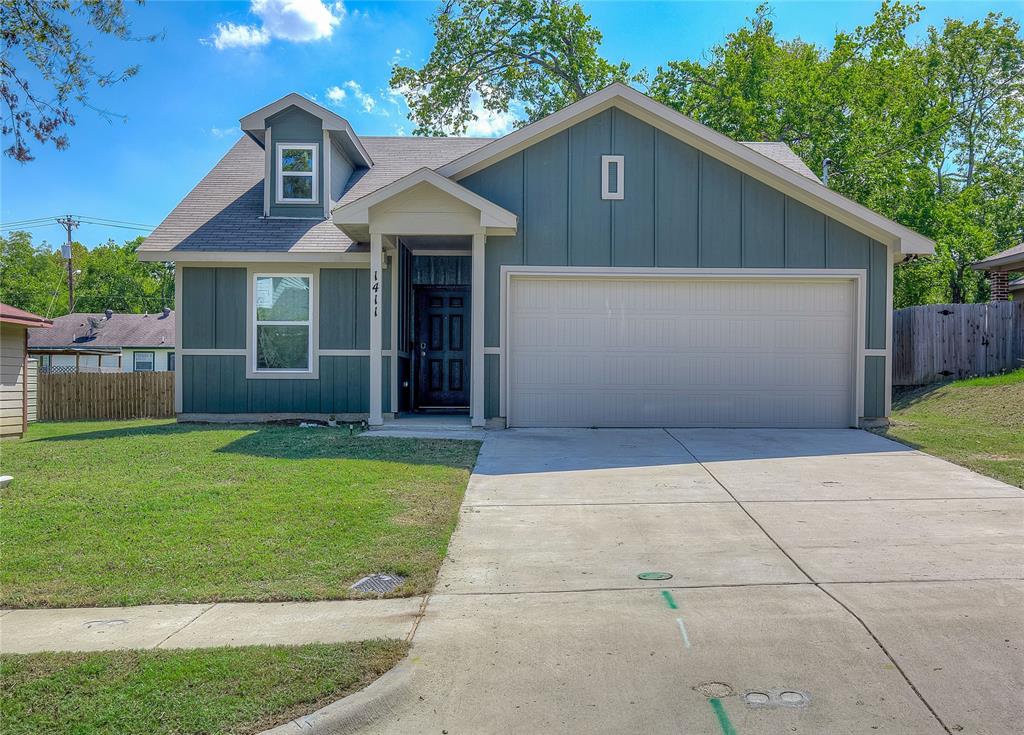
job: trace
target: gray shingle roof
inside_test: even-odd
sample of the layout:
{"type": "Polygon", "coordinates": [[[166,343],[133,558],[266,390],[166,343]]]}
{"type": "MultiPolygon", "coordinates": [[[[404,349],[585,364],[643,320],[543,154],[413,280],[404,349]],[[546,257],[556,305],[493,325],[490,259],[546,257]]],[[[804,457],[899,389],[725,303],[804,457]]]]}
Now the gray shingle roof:
{"type": "MultiPolygon", "coordinates": [[[[240,139],[144,242],[140,250],[155,252],[268,252],[313,253],[363,251],[366,245],[356,244],[328,220],[312,220],[263,218],[264,150],[246,135],[240,139]]],[[[491,142],[490,138],[449,138],[369,137],[360,138],[375,166],[357,171],[339,202],[344,205],[423,167],[435,169],[491,142]]],[[[818,180],[785,143],[743,143],[748,147],[813,180],[818,180]]]]}
{"type": "Polygon", "coordinates": [[[93,349],[129,347],[160,347],[175,348],[175,314],[172,310],[166,317],[161,313],[147,315],[113,313],[110,319],[105,319],[104,314],[74,313],[55,318],[52,327],[29,329],[29,348],[93,349]],[[96,330],[90,328],[89,317],[98,321],[99,326],[96,330]]]}
{"type": "MultiPolygon", "coordinates": [[[[329,220],[298,220],[263,218],[264,150],[247,136],[240,139],[144,242],[140,250],[166,252],[247,251],[309,253],[338,252],[364,249],[354,243],[329,220]]],[[[341,201],[346,202],[375,190],[422,167],[436,168],[485,144],[492,139],[456,138],[362,137],[361,141],[374,162],[373,168],[356,173],[341,201]]]]}
{"type": "Polygon", "coordinates": [[[801,175],[820,183],[819,179],[803,161],[787,144],[780,142],[742,142],[743,145],[801,175]]]}
{"type": "Polygon", "coordinates": [[[1024,268],[1024,243],[1020,244],[997,253],[973,264],[973,268],[977,270],[1007,270],[1012,271],[1024,268]]]}

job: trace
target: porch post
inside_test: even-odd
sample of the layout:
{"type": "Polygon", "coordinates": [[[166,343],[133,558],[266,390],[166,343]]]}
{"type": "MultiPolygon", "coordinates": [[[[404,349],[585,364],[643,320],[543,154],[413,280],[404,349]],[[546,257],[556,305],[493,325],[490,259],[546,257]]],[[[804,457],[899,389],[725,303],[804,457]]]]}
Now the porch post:
{"type": "Polygon", "coordinates": [[[401,241],[396,239],[390,260],[391,275],[390,334],[391,355],[390,360],[390,398],[391,406],[389,410],[397,416],[399,410],[398,372],[399,358],[399,326],[400,322],[399,303],[399,268],[401,249],[401,241]]]}
{"type": "Polygon", "coordinates": [[[370,337],[369,416],[368,423],[372,426],[383,425],[382,406],[382,314],[383,310],[382,235],[378,233],[371,233],[370,244],[370,337]]]}
{"type": "Polygon", "coordinates": [[[485,354],[484,350],[485,328],[485,247],[486,236],[482,231],[473,235],[472,248],[471,307],[471,393],[470,397],[471,425],[475,427],[485,426],[484,405],[485,377],[485,354]]]}

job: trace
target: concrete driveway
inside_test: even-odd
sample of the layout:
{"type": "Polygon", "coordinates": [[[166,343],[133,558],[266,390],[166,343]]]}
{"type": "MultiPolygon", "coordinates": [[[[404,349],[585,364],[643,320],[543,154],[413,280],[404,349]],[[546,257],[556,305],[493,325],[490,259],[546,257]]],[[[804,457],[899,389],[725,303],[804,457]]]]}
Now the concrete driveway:
{"type": "Polygon", "coordinates": [[[901,735],[959,733],[1002,735],[1020,731],[1024,697],[1024,584],[1021,580],[1024,494],[1019,490],[862,431],[672,430],[511,430],[487,435],[438,584],[419,626],[400,694],[376,705],[365,733],[676,733],[711,735],[889,733],[901,735]],[[650,571],[671,573],[668,581],[642,581],[637,574],[650,571]]]}

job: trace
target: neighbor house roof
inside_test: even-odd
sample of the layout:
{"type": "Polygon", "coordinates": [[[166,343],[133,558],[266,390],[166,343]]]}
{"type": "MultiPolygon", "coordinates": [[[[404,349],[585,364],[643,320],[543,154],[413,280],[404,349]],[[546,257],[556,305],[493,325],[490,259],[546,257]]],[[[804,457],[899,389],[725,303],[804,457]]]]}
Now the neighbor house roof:
{"type": "Polygon", "coordinates": [[[1014,246],[975,263],[971,266],[976,270],[993,271],[1005,271],[1009,272],[1014,271],[1024,270],[1024,243],[1014,246]]]}
{"type": "Polygon", "coordinates": [[[18,325],[27,327],[50,328],[54,322],[46,318],[35,314],[6,304],[0,303],[0,323],[4,323],[18,325]]]}
{"type": "Polygon", "coordinates": [[[31,329],[29,333],[29,350],[43,350],[50,348],[57,350],[87,350],[121,348],[175,348],[175,313],[170,311],[166,314],[123,314],[113,313],[108,317],[103,314],[83,313],[73,313],[54,319],[52,329],[31,329]]]}
{"type": "Polygon", "coordinates": [[[1008,286],[1008,290],[1012,293],[1016,293],[1018,291],[1024,292],[1024,277],[1020,277],[1009,282],[1008,286]]]}

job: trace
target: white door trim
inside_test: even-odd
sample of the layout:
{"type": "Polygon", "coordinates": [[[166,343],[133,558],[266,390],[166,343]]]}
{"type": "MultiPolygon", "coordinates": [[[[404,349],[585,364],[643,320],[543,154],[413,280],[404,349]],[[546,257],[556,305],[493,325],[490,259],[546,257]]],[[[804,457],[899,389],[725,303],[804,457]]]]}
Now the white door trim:
{"type": "Polygon", "coordinates": [[[852,280],[856,286],[854,343],[852,351],[854,383],[851,407],[850,425],[855,428],[864,412],[864,385],[866,325],[866,293],[867,269],[694,268],[559,266],[534,266],[502,265],[500,273],[500,412],[508,425],[512,425],[512,418],[509,414],[510,396],[509,371],[509,299],[512,278],[577,278],[584,276],[599,278],[634,278],[646,280],[665,278],[703,279],[798,280],[852,280]]]}

